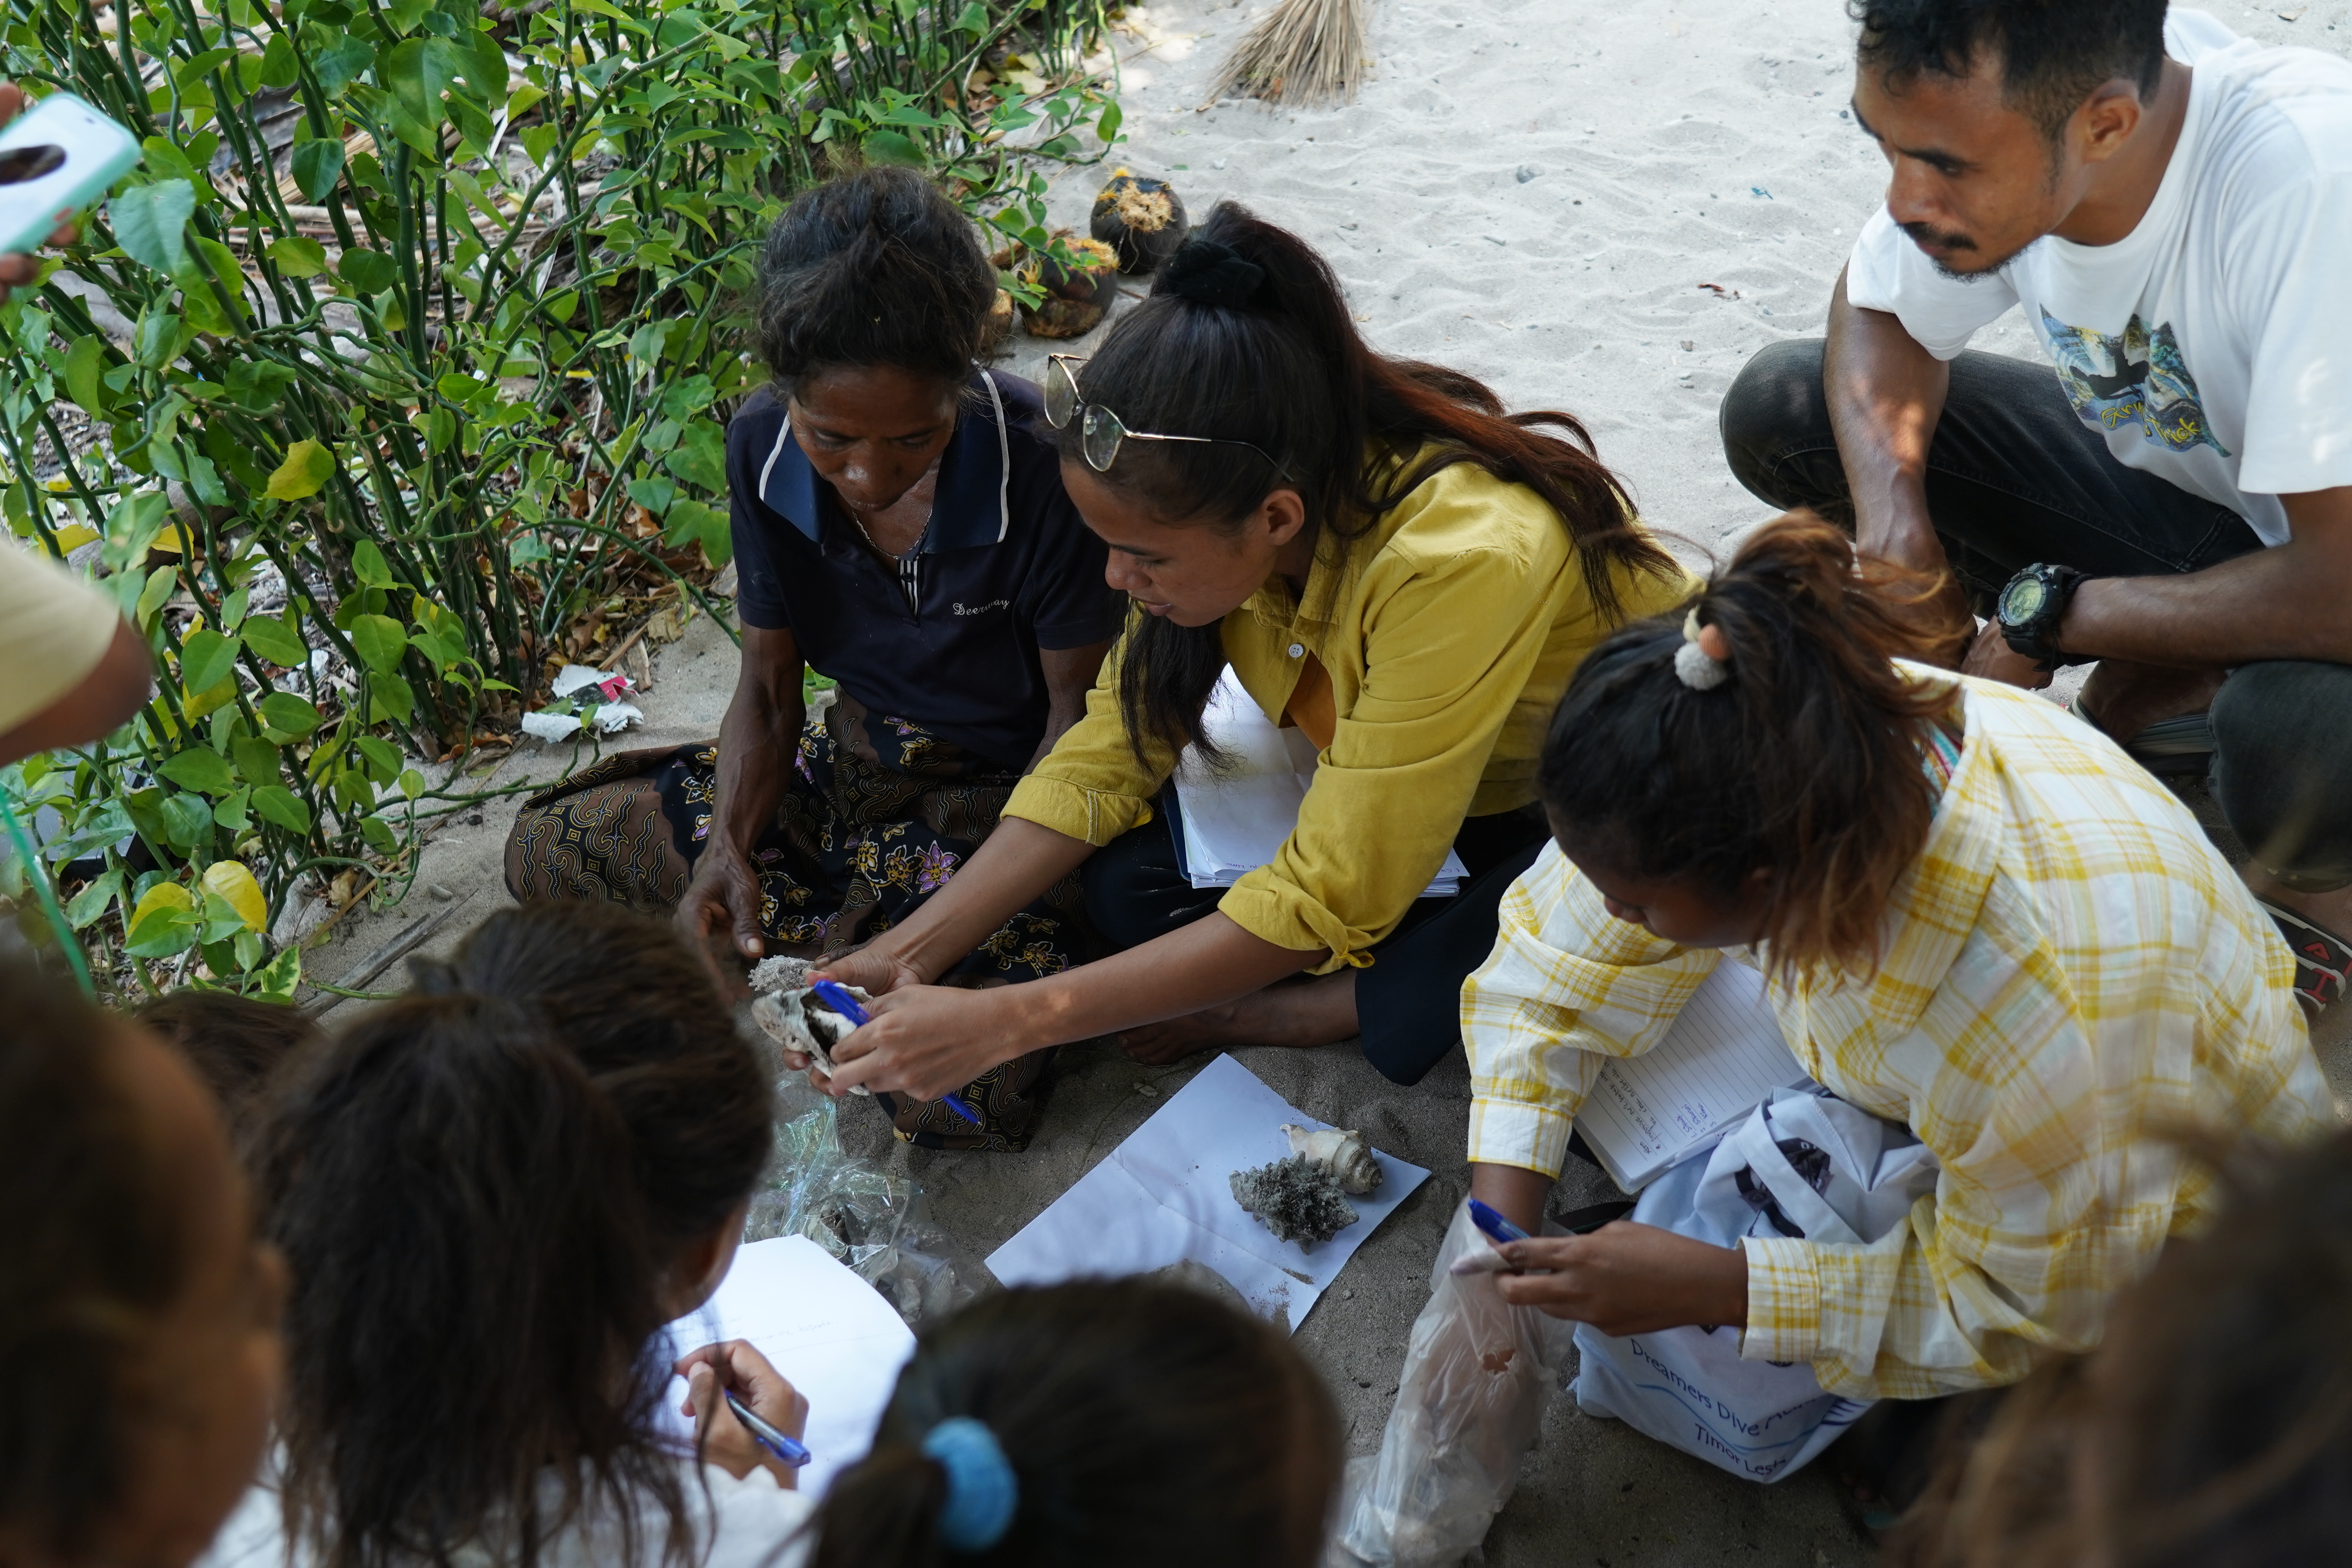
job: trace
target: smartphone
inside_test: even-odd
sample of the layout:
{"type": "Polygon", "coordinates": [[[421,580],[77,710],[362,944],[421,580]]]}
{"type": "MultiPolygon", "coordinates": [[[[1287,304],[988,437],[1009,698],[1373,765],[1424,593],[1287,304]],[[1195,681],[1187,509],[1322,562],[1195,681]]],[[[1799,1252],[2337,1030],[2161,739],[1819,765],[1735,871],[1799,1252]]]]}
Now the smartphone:
{"type": "Polygon", "coordinates": [[[61,220],[88,207],[103,198],[117,179],[141,161],[141,147],[130,132],[74,95],[60,91],[48,95],[0,129],[0,253],[29,252],[39,247],[61,220]]]}

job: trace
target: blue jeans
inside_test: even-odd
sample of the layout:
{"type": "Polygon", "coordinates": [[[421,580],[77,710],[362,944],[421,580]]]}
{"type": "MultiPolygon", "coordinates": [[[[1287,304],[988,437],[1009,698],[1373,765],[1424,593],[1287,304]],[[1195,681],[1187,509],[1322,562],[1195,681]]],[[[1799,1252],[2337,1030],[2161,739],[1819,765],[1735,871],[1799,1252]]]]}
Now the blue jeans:
{"type": "MultiPolygon", "coordinates": [[[[1926,489],[1930,515],[1954,569],[1981,615],[2008,577],[2027,564],[2043,561],[2105,576],[2192,573],[2263,546],[2237,513],[2115,460],[2103,437],[2077,419],[2048,366],[1969,351],[1951,361],[1950,391],[1930,447],[1926,489]]],[[[2314,893],[2352,885],[2352,666],[2310,661],[2264,661],[2232,669],[2212,705],[2211,790],[2232,830],[2254,859],[2288,886],[2314,893]]],[[[1722,439],[1733,473],[1750,492],[1775,508],[1808,507],[1851,529],[1853,510],[1822,386],[1822,342],[1797,339],[1759,350],[1735,381],[1719,412],[1722,439]]]]}

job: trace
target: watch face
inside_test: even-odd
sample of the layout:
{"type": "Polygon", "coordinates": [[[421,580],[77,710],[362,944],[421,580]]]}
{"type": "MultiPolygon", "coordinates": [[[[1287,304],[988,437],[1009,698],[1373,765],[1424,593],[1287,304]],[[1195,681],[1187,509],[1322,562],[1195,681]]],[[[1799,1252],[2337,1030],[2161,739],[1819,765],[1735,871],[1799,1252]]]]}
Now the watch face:
{"type": "Polygon", "coordinates": [[[2003,592],[2000,605],[2000,617],[2005,625],[2021,626],[2031,621],[2043,607],[2049,597],[2049,586],[2038,578],[2023,577],[2013,581],[2003,592]]]}

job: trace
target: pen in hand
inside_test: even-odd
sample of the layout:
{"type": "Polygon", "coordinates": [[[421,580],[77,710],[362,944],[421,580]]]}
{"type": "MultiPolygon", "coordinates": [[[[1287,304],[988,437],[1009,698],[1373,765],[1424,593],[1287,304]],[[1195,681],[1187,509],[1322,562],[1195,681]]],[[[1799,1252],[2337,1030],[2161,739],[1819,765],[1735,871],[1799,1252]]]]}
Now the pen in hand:
{"type": "MultiPolygon", "coordinates": [[[[857,1000],[837,983],[821,979],[814,982],[812,988],[829,1009],[849,1019],[855,1026],[862,1026],[870,1021],[870,1016],[857,1000]]],[[[974,1126],[982,1126],[982,1117],[958,1095],[950,1093],[940,1097],[951,1110],[974,1126]]]]}
{"type": "Polygon", "coordinates": [[[802,1443],[779,1429],[754,1413],[745,1402],[730,1390],[723,1393],[727,1405],[757,1443],[784,1463],[796,1467],[806,1466],[813,1458],[810,1450],[802,1443]]]}

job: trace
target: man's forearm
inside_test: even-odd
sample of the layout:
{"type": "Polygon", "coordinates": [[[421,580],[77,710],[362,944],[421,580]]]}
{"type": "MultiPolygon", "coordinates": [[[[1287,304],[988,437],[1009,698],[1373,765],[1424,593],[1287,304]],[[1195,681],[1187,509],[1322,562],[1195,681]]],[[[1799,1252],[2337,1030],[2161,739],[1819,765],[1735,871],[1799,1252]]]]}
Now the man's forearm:
{"type": "Polygon", "coordinates": [[[2291,544],[2233,559],[2198,573],[2174,576],[2094,578],[2078,587],[2057,636],[2060,647],[2069,654],[2181,668],[2222,668],[2264,660],[2293,658],[2352,664],[2352,616],[2346,611],[2352,574],[2311,568],[2291,544]]]}
{"type": "Polygon", "coordinates": [[[1824,392],[1853,508],[1859,549],[1922,569],[1941,566],[1945,560],[1927,510],[1925,486],[1928,453],[1948,388],[1948,367],[1912,339],[1895,316],[1851,304],[1843,273],[1832,294],[1823,364],[1824,392]]]}

